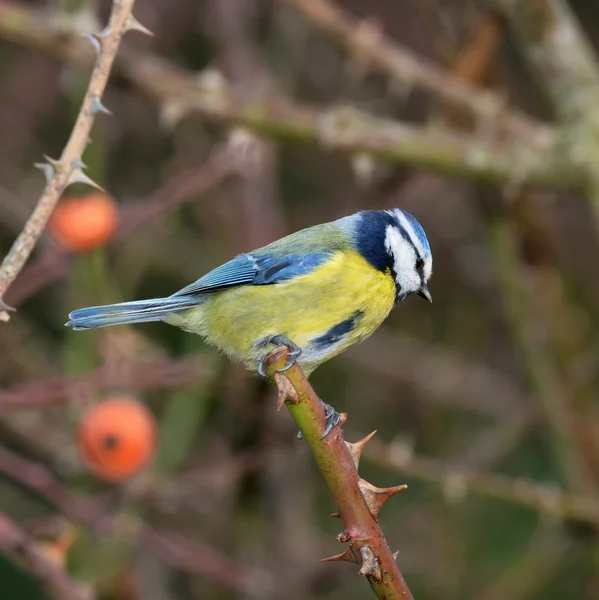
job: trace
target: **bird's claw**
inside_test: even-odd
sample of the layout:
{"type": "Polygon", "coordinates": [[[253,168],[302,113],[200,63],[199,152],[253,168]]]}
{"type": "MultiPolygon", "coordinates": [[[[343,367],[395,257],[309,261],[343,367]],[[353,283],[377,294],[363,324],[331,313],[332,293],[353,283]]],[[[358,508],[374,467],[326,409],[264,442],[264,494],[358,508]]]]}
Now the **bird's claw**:
{"type": "MultiPolygon", "coordinates": [[[[326,438],[334,427],[340,423],[341,417],[339,413],[330,405],[320,400],[321,404],[322,404],[325,411],[325,422],[326,426],[321,439],[326,438]]],[[[297,439],[303,439],[303,435],[300,430],[297,435],[297,439]]]]}
{"type": "Polygon", "coordinates": [[[329,404],[325,403],[321,401],[325,410],[325,419],[326,427],[321,438],[322,439],[326,438],[329,434],[332,429],[340,423],[341,419],[341,415],[329,404]]]}
{"type": "MultiPolygon", "coordinates": [[[[281,373],[288,370],[296,363],[297,359],[302,353],[302,349],[293,342],[284,336],[280,335],[276,335],[269,340],[268,344],[274,344],[278,346],[286,346],[289,352],[289,359],[286,365],[282,368],[275,371],[281,373]]],[[[267,377],[264,367],[264,363],[267,357],[259,362],[257,371],[261,377],[267,377]]]]}
{"type": "MultiPolygon", "coordinates": [[[[276,335],[269,340],[268,344],[274,344],[278,346],[284,346],[288,348],[289,358],[287,364],[282,368],[274,371],[280,373],[287,371],[296,363],[297,359],[302,353],[302,349],[293,342],[284,336],[280,335],[276,335]]],[[[320,439],[326,438],[334,427],[339,424],[341,420],[341,416],[333,407],[319,399],[325,411],[325,430],[320,439]]],[[[267,377],[264,367],[265,357],[258,365],[258,372],[260,376],[267,377]]],[[[300,430],[297,435],[297,439],[303,439],[303,435],[300,430]]]]}

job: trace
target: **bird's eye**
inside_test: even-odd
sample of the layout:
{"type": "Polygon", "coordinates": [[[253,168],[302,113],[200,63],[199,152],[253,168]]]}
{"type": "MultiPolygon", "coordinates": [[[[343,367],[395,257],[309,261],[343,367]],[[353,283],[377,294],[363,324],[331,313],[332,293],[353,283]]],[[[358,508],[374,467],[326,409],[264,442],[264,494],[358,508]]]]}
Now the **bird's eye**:
{"type": "Polygon", "coordinates": [[[418,257],[415,263],[415,267],[417,271],[421,271],[423,269],[424,265],[424,260],[420,257],[418,257]]]}

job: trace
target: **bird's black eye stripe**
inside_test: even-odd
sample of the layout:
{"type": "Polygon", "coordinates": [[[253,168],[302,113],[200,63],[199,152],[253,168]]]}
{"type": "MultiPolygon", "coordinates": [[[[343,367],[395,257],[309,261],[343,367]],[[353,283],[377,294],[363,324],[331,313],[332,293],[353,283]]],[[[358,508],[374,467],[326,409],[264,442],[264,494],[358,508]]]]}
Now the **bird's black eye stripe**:
{"type": "Polygon", "coordinates": [[[420,277],[422,278],[423,276],[424,261],[421,257],[417,257],[415,264],[415,268],[420,277]]]}
{"type": "Polygon", "coordinates": [[[389,268],[393,268],[393,260],[385,246],[385,239],[388,225],[398,226],[395,218],[383,211],[362,211],[360,226],[356,231],[356,246],[362,256],[377,269],[384,272],[389,268]]]}

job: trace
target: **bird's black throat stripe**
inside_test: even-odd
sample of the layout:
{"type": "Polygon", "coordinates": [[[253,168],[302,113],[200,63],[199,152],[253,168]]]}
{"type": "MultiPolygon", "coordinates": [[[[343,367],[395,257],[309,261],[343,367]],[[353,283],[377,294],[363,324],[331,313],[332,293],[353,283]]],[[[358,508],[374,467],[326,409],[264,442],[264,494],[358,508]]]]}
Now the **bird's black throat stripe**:
{"type": "Polygon", "coordinates": [[[311,344],[317,349],[322,349],[335,344],[354,329],[359,319],[363,315],[363,310],[357,310],[353,315],[330,328],[326,333],[314,339],[311,344]]]}

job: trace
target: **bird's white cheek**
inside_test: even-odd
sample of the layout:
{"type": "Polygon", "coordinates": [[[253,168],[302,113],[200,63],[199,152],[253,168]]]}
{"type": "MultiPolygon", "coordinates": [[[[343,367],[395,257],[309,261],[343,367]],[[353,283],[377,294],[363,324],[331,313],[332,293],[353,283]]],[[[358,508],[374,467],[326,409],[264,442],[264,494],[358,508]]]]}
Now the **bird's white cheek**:
{"type": "Polygon", "coordinates": [[[394,264],[394,269],[399,277],[405,277],[409,265],[413,265],[415,260],[415,251],[402,236],[396,228],[390,225],[387,229],[385,240],[385,247],[392,259],[394,264]]]}
{"type": "Polygon", "coordinates": [[[396,279],[402,293],[412,293],[417,291],[420,287],[420,279],[416,276],[404,271],[399,273],[396,279]]]}

